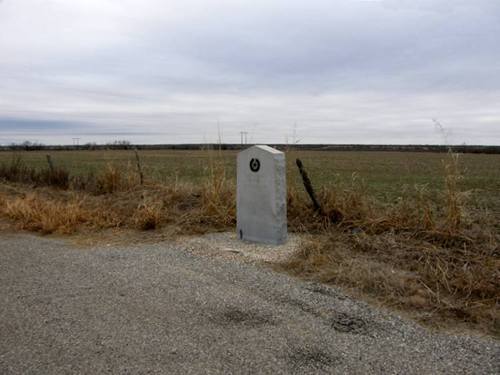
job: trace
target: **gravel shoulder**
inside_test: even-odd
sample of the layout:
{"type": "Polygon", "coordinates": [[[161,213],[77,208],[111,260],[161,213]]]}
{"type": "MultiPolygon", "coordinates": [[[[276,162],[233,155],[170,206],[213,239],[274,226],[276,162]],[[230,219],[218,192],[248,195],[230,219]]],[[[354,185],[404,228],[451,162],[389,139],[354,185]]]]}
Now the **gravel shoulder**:
{"type": "Polygon", "coordinates": [[[190,238],[153,244],[77,247],[65,241],[24,234],[0,234],[0,374],[79,373],[165,373],[174,374],[227,373],[250,374],[258,373],[401,374],[431,374],[440,373],[495,374],[500,372],[500,342],[491,339],[431,332],[414,323],[380,311],[348,297],[334,288],[297,280],[262,267],[257,263],[278,261],[287,251],[293,251],[298,242],[293,237],[288,246],[280,250],[248,244],[241,245],[229,234],[211,235],[212,249],[205,239],[190,238]],[[242,258],[246,261],[234,261],[230,258],[242,258]]]}

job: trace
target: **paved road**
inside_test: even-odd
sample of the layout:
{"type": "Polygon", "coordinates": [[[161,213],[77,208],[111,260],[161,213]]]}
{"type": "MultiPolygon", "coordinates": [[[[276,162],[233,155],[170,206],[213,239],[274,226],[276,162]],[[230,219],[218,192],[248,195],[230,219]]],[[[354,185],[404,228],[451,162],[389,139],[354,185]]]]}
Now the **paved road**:
{"type": "Polygon", "coordinates": [[[77,249],[63,242],[26,235],[0,235],[0,374],[116,373],[125,374],[159,373],[174,374],[340,373],[375,374],[496,373],[500,370],[500,345],[498,341],[432,334],[412,323],[389,317],[347,297],[333,289],[292,279],[265,269],[241,262],[195,256],[169,243],[121,248],[77,249]]]}

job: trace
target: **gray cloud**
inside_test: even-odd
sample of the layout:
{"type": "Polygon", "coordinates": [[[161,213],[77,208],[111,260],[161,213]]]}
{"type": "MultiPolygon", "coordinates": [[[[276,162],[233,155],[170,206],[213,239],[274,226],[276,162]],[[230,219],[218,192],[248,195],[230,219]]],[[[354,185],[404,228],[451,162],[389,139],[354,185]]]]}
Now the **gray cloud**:
{"type": "MultiPolygon", "coordinates": [[[[496,1],[435,0],[321,1],[306,4],[298,1],[159,1],[106,1],[17,0],[2,2],[0,17],[0,117],[40,123],[37,135],[49,142],[69,142],[70,133],[80,132],[93,141],[107,141],[103,137],[122,134],[138,142],[198,142],[215,140],[218,125],[222,127],[227,141],[237,141],[241,129],[251,130],[255,142],[283,142],[295,124],[306,142],[345,142],[438,143],[442,141],[434,130],[431,118],[438,118],[453,130],[451,142],[500,144],[500,78],[498,36],[500,32],[500,4],[496,1]],[[78,124],[55,129],[48,124],[78,124]]],[[[17,129],[0,123],[0,137],[17,129]]],[[[29,136],[27,128],[19,137],[29,136]]]]}

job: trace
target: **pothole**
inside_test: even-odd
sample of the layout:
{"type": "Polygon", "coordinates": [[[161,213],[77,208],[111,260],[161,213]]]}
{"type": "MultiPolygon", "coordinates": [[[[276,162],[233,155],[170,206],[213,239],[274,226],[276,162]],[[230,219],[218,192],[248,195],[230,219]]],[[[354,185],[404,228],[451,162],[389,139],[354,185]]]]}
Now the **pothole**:
{"type": "Polygon", "coordinates": [[[275,321],[271,314],[267,314],[252,310],[244,311],[233,307],[229,307],[215,314],[211,317],[211,321],[217,324],[222,325],[240,325],[250,327],[256,327],[266,325],[274,325],[275,321]]]}

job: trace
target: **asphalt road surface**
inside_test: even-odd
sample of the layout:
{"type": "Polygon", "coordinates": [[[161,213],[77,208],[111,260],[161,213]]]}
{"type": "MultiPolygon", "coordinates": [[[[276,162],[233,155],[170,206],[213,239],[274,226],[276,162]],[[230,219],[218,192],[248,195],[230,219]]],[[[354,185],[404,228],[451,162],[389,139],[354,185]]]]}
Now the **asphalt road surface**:
{"type": "Polygon", "coordinates": [[[132,374],[160,373],[167,374],[279,374],[284,373],[377,374],[500,373],[500,343],[496,340],[433,333],[413,323],[374,309],[361,302],[353,301],[335,289],[294,279],[259,266],[226,259],[213,259],[191,254],[175,244],[166,242],[152,245],[109,247],[85,249],[74,247],[62,241],[28,235],[0,235],[0,374],[99,374],[103,373],[132,374]]]}

